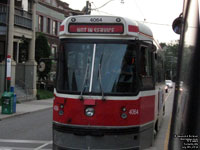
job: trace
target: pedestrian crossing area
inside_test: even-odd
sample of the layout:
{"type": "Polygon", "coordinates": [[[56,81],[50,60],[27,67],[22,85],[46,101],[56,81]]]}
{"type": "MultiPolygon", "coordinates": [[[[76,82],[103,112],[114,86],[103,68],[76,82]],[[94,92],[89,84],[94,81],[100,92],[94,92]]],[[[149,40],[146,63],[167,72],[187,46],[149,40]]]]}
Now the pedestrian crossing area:
{"type": "Polygon", "coordinates": [[[24,140],[8,139],[0,139],[0,150],[52,150],[52,141],[48,141],[34,140],[24,140]]]}

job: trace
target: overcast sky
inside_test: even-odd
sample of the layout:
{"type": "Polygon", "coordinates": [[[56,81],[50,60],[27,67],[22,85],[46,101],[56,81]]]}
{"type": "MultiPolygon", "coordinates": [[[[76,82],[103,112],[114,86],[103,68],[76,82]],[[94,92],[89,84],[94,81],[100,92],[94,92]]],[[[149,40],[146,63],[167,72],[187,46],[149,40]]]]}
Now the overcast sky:
{"type": "MultiPolygon", "coordinates": [[[[182,11],[183,4],[183,0],[90,0],[91,3],[92,1],[92,9],[98,8],[107,2],[110,1],[109,3],[97,11],[92,11],[92,14],[103,15],[113,15],[125,17],[129,18],[134,20],[143,21],[145,20],[145,24],[149,26],[152,30],[155,38],[156,39],[160,42],[166,42],[168,43],[172,41],[177,40],[179,39],[179,35],[175,34],[173,31],[171,26],[174,19],[179,16],[182,11]]],[[[68,3],[70,8],[82,10],[82,9],[86,4],[86,0],[61,0],[68,3]]]]}

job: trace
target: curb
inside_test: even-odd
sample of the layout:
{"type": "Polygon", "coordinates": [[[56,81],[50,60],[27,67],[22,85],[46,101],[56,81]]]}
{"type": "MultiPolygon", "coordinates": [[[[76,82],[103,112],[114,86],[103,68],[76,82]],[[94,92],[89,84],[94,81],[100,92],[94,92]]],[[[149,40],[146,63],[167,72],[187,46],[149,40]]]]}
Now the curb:
{"type": "Polygon", "coordinates": [[[37,112],[43,111],[48,109],[52,109],[52,106],[48,106],[50,107],[42,109],[32,111],[19,113],[12,114],[9,116],[4,117],[6,118],[0,118],[0,121],[8,119],[13,117],[17,117],[28,114],[32,113],[37,112]]]}

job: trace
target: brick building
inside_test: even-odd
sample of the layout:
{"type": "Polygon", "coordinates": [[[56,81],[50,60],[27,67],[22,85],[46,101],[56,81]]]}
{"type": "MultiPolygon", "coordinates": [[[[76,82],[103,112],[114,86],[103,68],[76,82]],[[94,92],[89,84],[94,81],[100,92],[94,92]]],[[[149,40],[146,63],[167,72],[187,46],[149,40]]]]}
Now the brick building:
{"type": "Polygon", "coordinates": [[[11,57],[10,82],[11,86],[15,87],[15,89],[23,89],[20,91],[22,94],[29,94],[33,99],[36,95],[37,64],[35,61],[35,39],[38,32],[43,32],[47,36],[50,47],[51,47],[52,57],[54,57],[56,53],[59,43],[58,36],[58,32],[59,26],[63,19],[71,15],[77,15],[84,14],[80,11],[70,9],[68,4],[59,0],[1,0],[0,3],[0,98],[5,88],[5,59],[7,56],[11,57]]]}

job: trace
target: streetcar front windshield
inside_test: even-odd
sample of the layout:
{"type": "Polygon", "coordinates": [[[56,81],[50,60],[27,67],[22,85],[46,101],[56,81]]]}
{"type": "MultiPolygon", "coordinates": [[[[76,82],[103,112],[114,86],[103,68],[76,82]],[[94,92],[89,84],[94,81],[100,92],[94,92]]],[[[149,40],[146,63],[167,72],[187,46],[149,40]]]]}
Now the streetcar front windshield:
{"type": "Polygon", "coordinates": [[[62,49],[60,52],[58,65],[57,80],[57,91],[67,93],[77,93],[77,92],[85,94],[99,94],[103,92],[105,95],[124,94],[136,94],[138,90],[137,69],[136,65],[137,57],[136,45],[132,44],[124,43],[119,44],[115,43],[79,43],[66,42],[61,45],[62,49]]]}

